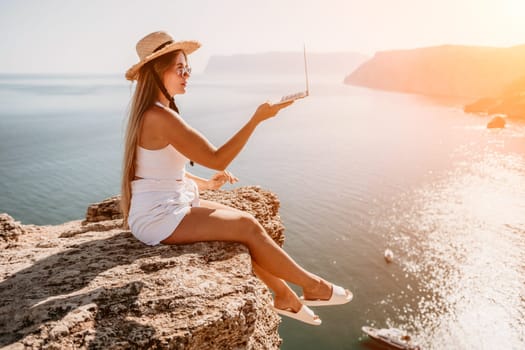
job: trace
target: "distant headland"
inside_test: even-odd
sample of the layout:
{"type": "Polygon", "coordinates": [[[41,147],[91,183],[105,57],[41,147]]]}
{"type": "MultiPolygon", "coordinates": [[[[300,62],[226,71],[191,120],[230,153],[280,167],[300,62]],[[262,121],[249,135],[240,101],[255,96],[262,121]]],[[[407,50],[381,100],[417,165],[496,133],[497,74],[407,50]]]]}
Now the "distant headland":
{"type": "Polygon", "coordinates": [[[465,97],[472,100],[479,99],[473,103],[465,106],[465,111],[485,114],[495,114],[500,113],[512,118],[525,120],[525,45],[503,48],[470,46],[445,45],[439,46],[404,50],[380,51],[372,58],[350,73],[343,81],[347,84],[362,86],[378,89],[437,96],[465,97]]]}
{"type": "Polygon", "coordinates": [[[373,88],[431,95],[466,97],[498,96],[506,86],[525,75],[525,45],[504,48],[448,45],[404,50],[383,51],[376,53],[374,57],[349,74],[345,79],[345,83],[373,88]]]}
{"type": "MultiPolygon", "coordinates": [[[[303,56],[303,52],[270,52],[268,53],[224,55],[219,55],[211,56],[205,69],[204,74],[216,75],[227,74],[258,75],[289,75],[304,74],[303,56]]],[[[357,67],[371,57],[359,53],[351,52],[325,53],[312,53],[307,50],[307,54],[308,70],[310,74],[336,75],[343,76],[357,67]]]]}

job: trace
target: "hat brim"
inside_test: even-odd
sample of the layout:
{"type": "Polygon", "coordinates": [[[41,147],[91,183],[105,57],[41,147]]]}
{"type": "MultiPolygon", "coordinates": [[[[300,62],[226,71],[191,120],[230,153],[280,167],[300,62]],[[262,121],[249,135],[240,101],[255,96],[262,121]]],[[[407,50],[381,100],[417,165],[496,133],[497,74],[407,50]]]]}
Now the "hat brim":
{"type": "Polygon", "coordinates": [[[142,66],[151,61],[163,55],[173,51],[180,50],[184,51],[187,56],[197,50],[202,45],[197,41],[181,41],[179,42],[175,42],[171,44],[167,45],[161,49],[147,56],[142,60],[127,70],[125,76],[127,80],[133,81],[138,79],[139,71],[142,66]]]}

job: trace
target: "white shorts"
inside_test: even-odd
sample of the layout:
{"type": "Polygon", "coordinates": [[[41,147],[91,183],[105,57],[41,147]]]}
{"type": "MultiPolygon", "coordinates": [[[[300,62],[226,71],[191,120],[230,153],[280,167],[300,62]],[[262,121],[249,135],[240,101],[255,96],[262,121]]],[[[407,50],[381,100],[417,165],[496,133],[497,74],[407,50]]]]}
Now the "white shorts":
{"type": "Polygon", "coordinates": [[[185,177],[184,180],[164,180],[142,179],[131,181],[132,192],[128,223],[132,233],[139,240],[148,245],[156,245],[170,236],[191,208],[199,206],[199,197],[198,188],[195,182],[185,177]]]}

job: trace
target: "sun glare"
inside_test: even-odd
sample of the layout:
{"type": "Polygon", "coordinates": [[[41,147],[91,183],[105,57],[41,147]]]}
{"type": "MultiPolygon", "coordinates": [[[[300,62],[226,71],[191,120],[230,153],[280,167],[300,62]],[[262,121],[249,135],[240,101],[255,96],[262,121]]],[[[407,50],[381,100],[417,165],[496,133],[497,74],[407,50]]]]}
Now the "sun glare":
{"type": "Polygon", "coordinates": [[[498,6],[501,6],[503,14],[507,19],[519,19],[517,18],[523,19],[525,14],[525,1],[521,0],[506,0],[498,4],[498,6]]]}

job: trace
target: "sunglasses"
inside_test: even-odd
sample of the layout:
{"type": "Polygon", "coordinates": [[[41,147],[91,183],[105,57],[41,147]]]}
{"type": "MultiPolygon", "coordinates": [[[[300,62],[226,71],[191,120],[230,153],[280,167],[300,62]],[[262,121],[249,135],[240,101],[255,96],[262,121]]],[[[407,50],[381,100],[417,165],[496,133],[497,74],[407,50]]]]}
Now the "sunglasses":
{"type": "Polygon", "coordinates": [[[192,70],[190,66],[184,66],[186,67],[181,67],[176,69],[176,73],[180,76],[182,77],[187,74],[188,76],[192,74],[191,73],[192,70]]]}

